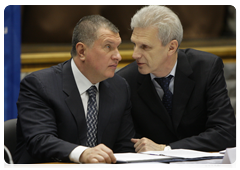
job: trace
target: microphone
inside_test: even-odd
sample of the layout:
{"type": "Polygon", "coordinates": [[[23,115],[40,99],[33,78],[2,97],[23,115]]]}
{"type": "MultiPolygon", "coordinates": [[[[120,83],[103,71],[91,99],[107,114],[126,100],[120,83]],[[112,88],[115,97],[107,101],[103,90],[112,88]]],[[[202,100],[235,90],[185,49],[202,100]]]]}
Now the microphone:
{"type": "Polygon", "coordinates": [[[14,164],[12,158],[12,156],[10,152],[6,146],[4,144],[4,149],[8,156],[10,168],[14,168],[14,164]]]}

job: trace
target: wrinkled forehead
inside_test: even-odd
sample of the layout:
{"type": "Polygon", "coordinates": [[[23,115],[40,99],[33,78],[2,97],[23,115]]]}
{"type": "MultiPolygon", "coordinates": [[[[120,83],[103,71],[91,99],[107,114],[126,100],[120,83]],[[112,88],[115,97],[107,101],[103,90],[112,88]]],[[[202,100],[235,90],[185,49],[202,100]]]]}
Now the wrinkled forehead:
{"type": "Polygon", "coordinates": [[[137,27],[135,28],[134,28],[132,33],[131,40],[132,42],[139,41],[151,41],[155,40],[154,41],[158,40],[158,29],[155,27],[148,27],[140,28],[142,27],[137,27]]]}
{"type": "Polygon", "coordinates": [[[119,34],[119,33],[112,32],[111,30],[104,28],[102,28],[98,30],[97,38],[100,40],[105,41],[110,41],[114,43],[121,43],[121,38],[119,34]]]}

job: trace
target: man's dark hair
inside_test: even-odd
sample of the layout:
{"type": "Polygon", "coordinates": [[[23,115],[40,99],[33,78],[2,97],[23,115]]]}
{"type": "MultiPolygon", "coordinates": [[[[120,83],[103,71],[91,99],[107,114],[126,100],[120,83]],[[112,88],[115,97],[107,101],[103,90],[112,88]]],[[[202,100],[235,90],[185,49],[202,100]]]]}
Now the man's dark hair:
{"type": "Polygon", "coordinates": [[[97,35],[99,29],[101,28],[105,28],[115,33],[119,33],[119,29],[107,19],[99,15],[89,15],[91,16],[86,16],[80,19],[76,25],[73,31],[72,40],[72,46],[71,55],[72,57],[76,56],[76,44],[79,42],[81,42],[90,47],[97,38],[98,33],[97,35]]]}

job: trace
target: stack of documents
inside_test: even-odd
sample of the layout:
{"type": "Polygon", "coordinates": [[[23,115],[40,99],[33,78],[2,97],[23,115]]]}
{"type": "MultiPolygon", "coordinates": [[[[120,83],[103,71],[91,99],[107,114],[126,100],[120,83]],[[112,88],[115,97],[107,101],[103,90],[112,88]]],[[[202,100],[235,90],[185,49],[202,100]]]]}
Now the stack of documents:
{"type": "Polygon", "coordinates": [[[205,160],[212,159],[222,159],[224,156],[224,154],[218,153],[213,153],[197,151],[193,150],[181,149],[172,149],[174,150],[166,151],[151,151],[139,153],[120,153],[114,154],[117,160],[117,163],[123,163],[142,162],[165,162],[167,163],[172,162],[191,161],[205,160]]]}
{"type": "Polygon", "coordinates": [[[164,161],[168,162],[172,159],[171,157],[163,156],[150,155],[146,154],[136,153],[115,153],[114,156],[116,157],[117,161],[117,163],[128,163],[145,162],[166,162],[164,161]]]}
{"type": "Polygon", "coordinates": [[[172,149],[174,150],[166,151],[151,151],[139,153],[115,153],[114,156],[115,156],[117,160],[117,164],[101,164],[103,163],[95,164],[80,164],[80,168],[189,168],[193,167],[197,168],[214,167],[218,167],[221,165],[224,154],[218,153],[211,153],[185,149],[172,149]]]}
{"type": "Polygon", "coordinates": [[[156,155],[165,156],[169,156],[173,158],[179,158],[183,160],[183,161],[190,160],[198,160],[215,159],[221,159],[225,156],[223,154],[217,153],[212,153],[199,151],[184,149],[172,149],[174,150],[166,151],[154,151],[142,152],[145,154],[156,155]]]}

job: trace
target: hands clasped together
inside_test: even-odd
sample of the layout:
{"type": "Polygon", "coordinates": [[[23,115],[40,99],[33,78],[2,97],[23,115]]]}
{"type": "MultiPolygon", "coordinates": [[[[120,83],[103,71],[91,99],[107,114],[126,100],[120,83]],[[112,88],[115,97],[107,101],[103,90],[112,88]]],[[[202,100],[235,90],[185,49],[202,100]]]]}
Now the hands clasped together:
{"type": "MultiPolygon", "coordinates": [[[[95,147],[86,149],[82,154],[80,157],[80,162],[85,163],[116,163],[116,159],[114,155],[112,150],[103,144],[100,144],[96,146],[95,147]]],[[[165,149],[166,145],[160,144],[158,144],[149,139],[144,137],[145,138],[137,139],[132,138],[131,140],[134,144],[135,151],[138,153],[142,152],[151,151],[160,151],[165,149]]]]}

